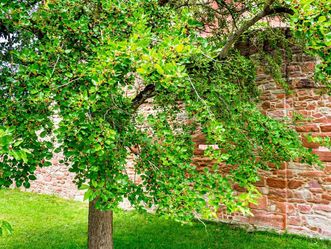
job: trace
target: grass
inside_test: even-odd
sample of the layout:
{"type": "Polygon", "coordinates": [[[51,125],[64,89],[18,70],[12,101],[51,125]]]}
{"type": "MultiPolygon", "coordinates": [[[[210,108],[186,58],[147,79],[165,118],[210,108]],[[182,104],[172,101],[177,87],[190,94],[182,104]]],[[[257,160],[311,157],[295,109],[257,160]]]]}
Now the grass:
{"type": "MultiPolygon", "coordinates": [[[[193,225],[183,225],[151,215],[143,215],[132,212],[120,212],[115,214],[115,224],[114,241],[116,249],[242,249],[285,249],[323,249],[331,248],[331,241],[320,241],[297,236],[284,235],[262,232],[249,233],[241,229],[235,229],[223,224],[208,224],[206,229],[200,222],[193,225]]],[[[0,191],[0,220],[4,219],[10,222],[14,229],[13,235],[0,238],[0,249],[81,249],[86,248],[87,228],[87,204],[65,200],[52,196],[25,193],[14,190],[0,191]]]]}

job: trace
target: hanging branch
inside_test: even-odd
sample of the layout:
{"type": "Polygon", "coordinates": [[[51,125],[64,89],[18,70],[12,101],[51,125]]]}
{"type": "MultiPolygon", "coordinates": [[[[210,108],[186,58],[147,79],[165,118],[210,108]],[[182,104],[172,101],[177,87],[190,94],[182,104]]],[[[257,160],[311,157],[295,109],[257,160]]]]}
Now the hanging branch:
{"type": "Polygon", "coordinates": [[[160,6],[164,6],[165,5],[169,2],[171,1],[169,0],[159,0],[158,3],[160,6]]]}
{"type": "Polygon", "coordinates": [[[137,110],[141,104],[142,105],[147,99],[154,97],[156,95],[155,86],[154,84],[149,84],[132,100],[132,108],[135,110],[137,110]]]}
{"type": "Polygon", "coordinates": [[[244,24],[231,35],[229,37],[221,51],[219,55],[219,59],[223,59],[227,56],[229,51],[242,34],[248,30],[248,29],[259,21],[263,18],[270,15],[277,14],[285,13],[289,14],[293,14],[293,10],[290,9],[285,7],[279,7],[271,8],[271,5],[276,1],[274,0],[267,0],[262,11],[261,11],[248,21],[244,22],[244,24]]]}

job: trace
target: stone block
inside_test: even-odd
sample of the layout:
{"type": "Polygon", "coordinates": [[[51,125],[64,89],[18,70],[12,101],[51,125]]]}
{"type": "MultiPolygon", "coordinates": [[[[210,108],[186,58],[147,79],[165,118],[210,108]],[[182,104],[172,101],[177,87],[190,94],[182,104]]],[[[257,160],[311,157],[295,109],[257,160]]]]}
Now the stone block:
{"type": "Polygon", "coordinates": [[[331,225],[331,219],[329,219],[325,217],[318,215],[307,215],[306,218],[306,220],[308,224],[311,228],[318,228],[324,231],[330,231],[331,225]]]}
{"type": "Polygon", "coordinates": [[[324,172],[323,171],[319,171],[315,170],[317,171],[306,171],[299,173],[300,176],[309,177],[319,177],[324,176],[324,172]]]}
{"type": "Polygon", "coordinates": [[[299,126],[296,127],[296,131],[301,132],[319,132],[319,128],[317,124],[309,124],[305,125],[299,126]]]}
{"type": "Polygon", "coordinates": [[[270,187],[277,188],[285,188],[286,186],[286,181],[278,178],[268,178],[266,181],[268,186],[270,187]]]}
{"type": "Polygon", "coordinates": [[[300,213],[304,213],[305,214],[311,213],[312,209],[312,206],[311,205],[303,204],[299,204],[298,203],[297,208],[300,213]]]}
{"type": "Polygon", "coordinates": [[[296,189],[301,187],[304,183],[304,181],[298,180],[290,180],[288,183],[288,188],[292,189],[296,189]]]}

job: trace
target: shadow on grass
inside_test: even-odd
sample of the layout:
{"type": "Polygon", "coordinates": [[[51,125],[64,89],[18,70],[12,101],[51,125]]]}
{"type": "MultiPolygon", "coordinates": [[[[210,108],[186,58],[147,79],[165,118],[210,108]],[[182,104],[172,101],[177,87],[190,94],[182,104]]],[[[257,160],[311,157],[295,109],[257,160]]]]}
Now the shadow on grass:
{"type": "Polygon", "coordinates": [[[282,248],[295,249],[323,249],[331,248],[331,243],[324,241],[308,239],[303,237],[295,236],[282,235],[264,232],[257,232],[251,233],[239,228],[231,228],[227,225],[223,224],[207,224],[206,228],[202,223],[195,223],[191,226],[169,221],[150,215],[141,216],[134,213],[125,214],[126,219],[121,219],[115,220],[115,248],[118,249],[278,249],[282,248]],[[119,223],[121,220],[123,223],[119,223]]]}
{"type": "MultiPolygon", "coordinates": [[[[262,232],[250,233],[238,228],[232,228],[223,224],[207,224],[207,227],[200,223],[195,223],[192,225],[183,225],[150,215],[140,215],[134,212],[126,213],[120,213],[115,214],[114,244],[116,249],[279,249],[324,249],[331,248],[331,243],[325,241],[313,240],[295,236],[283,236],[275,234],[262,232]]],[[[86,249],[87,231],[87,227],[86,222],[72,222],[55,226],[56,222],[53,219],[52,225],[43,224],[43,227],[35,228],[31,231],[27,228],[22,227],[18,227],[13,236],[8,236],[4,238],[0,238],[0,249],[86,249]]]]}
{"type": "MultiPolygon", "coordinates": [[[[115,214],[114,233],[114,241],[116,249],[281,249],[326,249],[331,248],[331,242],[307,239],[302,237],[275,234],[262,232],[249,233],[242,229],[229,227],[229,225],[209,223],[206,227],[201,223],[195,223],[192,225],[182,225],[178,223],[150,215],[142,215],[135,212],[119,212],[115,214]]],[[[15,230],[13,236],[7,236],[0,239],[0,248],[7,249],[86,249],[87,233],[87,216],[86,209],[79,210],[76,203],[73,209],[64,209],[65,206],[60,205],[55,208],[50,207],[55,205],[47,201],[47,205],[45,205],[42,212],[36,209],[19,210],[19,212],[13,213],[7,217],[12,219],[15,230]]]]}

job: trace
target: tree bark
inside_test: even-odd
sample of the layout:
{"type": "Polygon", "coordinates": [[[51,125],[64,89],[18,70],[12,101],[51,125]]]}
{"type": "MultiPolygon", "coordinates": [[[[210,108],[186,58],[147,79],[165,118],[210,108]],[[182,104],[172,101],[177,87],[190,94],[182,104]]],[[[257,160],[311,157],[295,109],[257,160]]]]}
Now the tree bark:
{"type": "Polygon", "coordinates": [[[113,211],[101,211],[95,208],[96,199],[89,203],[88,226],[88,249],[113,249],[113,211]]]}

